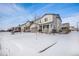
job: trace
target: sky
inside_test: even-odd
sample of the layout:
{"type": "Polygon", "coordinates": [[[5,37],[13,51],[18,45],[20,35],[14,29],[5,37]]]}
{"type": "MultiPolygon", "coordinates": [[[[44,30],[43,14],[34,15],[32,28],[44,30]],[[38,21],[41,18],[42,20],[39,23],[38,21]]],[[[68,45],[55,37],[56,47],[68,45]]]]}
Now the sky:
{"type": "Polygon", "coordinates": [[[78,20],[79,16],[79,4],[77,3],[0,3],[0,29],[6,29],[10,28],[14,26],[19,26],[17,25],[22,24],[29,20],[32,21],[30,20],[34,20],[35,15],[36,17],[40,17],[46,13],[50,13],[59,14],[60,15],[63,22],[70,22],[72,26],[74,24],[76,27],[76,22],[79,22],[79,18],[78,20]]]}

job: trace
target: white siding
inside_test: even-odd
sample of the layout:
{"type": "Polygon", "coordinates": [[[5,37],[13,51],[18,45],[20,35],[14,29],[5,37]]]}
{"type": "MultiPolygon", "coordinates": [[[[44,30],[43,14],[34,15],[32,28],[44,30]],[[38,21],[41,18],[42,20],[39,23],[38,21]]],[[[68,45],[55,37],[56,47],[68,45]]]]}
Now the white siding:
{"type": "Polygon", "coordinates": [[[57,18],[57,31],[61,30],[61,20],[57,18]]]}
{"type": "Polygon", "coordinates": [[[45,23],[52,22],[53,20],[53,16],[51,15],[48,15],[44,16],[41,20],[42,24],[45,23]],[[47,21],[44,20],[47,19],[47,21]]]}
{"type": "MultiPolygon", "coordinates": [[[[56,29],[56,30],[58,33],[61,28],[61,22],[60,18],[57,18],[60,16],[56,15],[46,15],[44,16],[40,19],[34,22],[38,24],[44,24],[42,25],[48,24],[49,26],[49,28],[47,30],[49,30],[50,33],[52,30],[52,29],[56,29]]],[[[45,30],[46,31],[46,29],[43,29],[43,32],[45,30]]]]}

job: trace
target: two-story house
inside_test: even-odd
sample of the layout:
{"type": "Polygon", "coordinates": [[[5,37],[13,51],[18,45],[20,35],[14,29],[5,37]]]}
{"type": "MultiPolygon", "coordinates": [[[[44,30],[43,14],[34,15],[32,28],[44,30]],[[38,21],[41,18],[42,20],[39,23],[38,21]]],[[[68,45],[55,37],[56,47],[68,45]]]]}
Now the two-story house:
{"type": "Polygon", "coordinates": [[[27,22],[21,25],[18,26],[21,28],[21,32],[23,32],[30,31],[30,27],[32,23],[31,21],[27,21],[27,22]]]}
{"type": "Polygon", "coordinates": [[[50,33],[54,31],[59,32],[61,29],[61,25],[62,21],[59,14],[44,14],[43,16],[39,18],[34,20],[34,23],[30,28],[31,31],[37,31],[41,32],[50,33]]]}

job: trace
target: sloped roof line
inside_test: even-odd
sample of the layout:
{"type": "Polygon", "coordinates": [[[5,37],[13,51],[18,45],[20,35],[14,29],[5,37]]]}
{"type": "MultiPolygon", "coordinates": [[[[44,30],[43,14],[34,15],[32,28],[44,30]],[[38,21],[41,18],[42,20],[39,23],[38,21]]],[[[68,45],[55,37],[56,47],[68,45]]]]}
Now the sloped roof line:
{"type": "Polygon", "coordinates": [[[25,23],[20,25],[21,26],[27,24],[29,22],[33,22],[39,20],[45,16],[48,15],[55,15],[59,17],[62,22],[60,15],[58,14],[51,13],[47,13],[42,16],[34,20],[30,21],[29,20],[25,22],[27,23],[25,23]]]}
{"type": "Polygon", "coordinates": [[[42,16],[32,21],[36,21],[39,20],[45,16],[48,15],[55,15],[59,17],[62,22],[60,15],[59,14],[47,13],[42,16]]]}
{"type": "Polygon", "coordinates": [[[28,20],[27,22],[26,20],[26,23],[19,25],[21,26],[27,24],[28,22],[32,22],[28,20]]]}

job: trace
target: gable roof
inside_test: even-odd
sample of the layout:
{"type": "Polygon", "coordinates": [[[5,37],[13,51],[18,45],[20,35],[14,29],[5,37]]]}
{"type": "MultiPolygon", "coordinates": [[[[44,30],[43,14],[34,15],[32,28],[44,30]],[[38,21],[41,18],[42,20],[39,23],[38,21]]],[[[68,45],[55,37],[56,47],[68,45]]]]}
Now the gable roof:
{"type": "Polygon", "coordinates": [[[31,23],[31,21],[26,21],[27,22],[18,26],[22,26],[28,23],[29,22],[31,23]]]}
{"type": "Polygon", "coordinates": [[[34,20],[35,21],[39,20],[45,16],[48,15],[54,15],[58,17],[61,21],[62,22],[60,15],[58,14],[47,13],[42,16],[34,20]]]}
{"type": "Polygon", "coordinates": [[[45,16],[48,15],[53,15],[57,16],[57,19],[58,17],[61,21],[62,22],[61,18],[59,14],[49,13],[48,13],[44,14],[44,15],[40,17],[35,19],[35,20],[30,21],[25,21],[27,22],[18,26],[22,26],[28,23],[29,22],[31,23],[35,21],[39,20],[45,16]]]}

